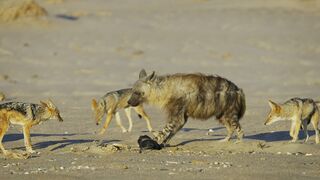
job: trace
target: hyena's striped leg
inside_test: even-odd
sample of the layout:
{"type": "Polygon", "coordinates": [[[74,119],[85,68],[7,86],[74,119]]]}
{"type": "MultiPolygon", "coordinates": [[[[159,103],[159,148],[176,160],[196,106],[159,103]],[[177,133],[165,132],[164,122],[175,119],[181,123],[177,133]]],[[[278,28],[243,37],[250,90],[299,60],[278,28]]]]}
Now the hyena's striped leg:
{"type": "Polygon", "coordinates": [[[171,138],[184,126],[187,121],[187,117],[171,117],[168,123],[167,123],[162,131],[158,132],[159,133],[155,135],[155,140],[160,144],[164,144],[168,143],[171,138]]]}
{"type": "Polygon", "coordinates": [[[151,127],[150,119],[146,113],[145,112],[142,106],[138,106],[134,108],[135,111],[140,115],[141,115],[146,122],[147,123],[147,127],[150,133],[151,132],[153,131],[152,125],[151,127]]]}
{"type": "Polygon", "coordinates": [[[36,152],[32,149],[30,134],[30,127],[29,125],[25,125],[24,127],[23,125],[23,129],[24,139],[25,145],[27,152],[32,153],[36,152]]]}
{"type": "Polygon", "coordinates": [[[219,142],[226,142],[230,140],[233,134],[234,130],[232,127],[231,123],[230,123],[229,119],[224,118],[219,121],[222,122],[222,124],[226,127],[227,131],[227,136],[223,139],[219,140],[219,142]]]}
{"type": "Polygon", "coordinates": [[[125,111],[125,113],[127,117],[129,122],[129,126],[128,131],[131,132],[132,130],[133,124],[131,116],[131,108],[126,108],[125,111]]]}
{"type": "Polygon", "coordinates": [[[120,127],[123,133],[127,132],[127,130],[122,124],[119,112],[117,112],[115,113],[116,121],[117,125],[120,127]]]}
{"type": "Polygon", "coordinates": [[[7,156],[8,152],[7,149],[6,151],[2,143],[3,138],[8,129],[9,125],[7,120],[5,119],[3,118],[5,118],[4,115],[0,114],[0,148],[5,156],[6,154],[7,156]]]}
{"type": "Polygon", "coordinates": [[[232,123],[233,128],[237,131],[237,142],[241,142],[243,138],[244,134],[244,133],[239,122],[238,118],[236,118],[232,123]]]}
{"type": "Polygon", "coordinates": [[[316,112],[311,118],[311,122],[315,131],[315,139],[317,145],[319,142],[319,130],[318,126],[319,122],[319,112],[316,112]]]}

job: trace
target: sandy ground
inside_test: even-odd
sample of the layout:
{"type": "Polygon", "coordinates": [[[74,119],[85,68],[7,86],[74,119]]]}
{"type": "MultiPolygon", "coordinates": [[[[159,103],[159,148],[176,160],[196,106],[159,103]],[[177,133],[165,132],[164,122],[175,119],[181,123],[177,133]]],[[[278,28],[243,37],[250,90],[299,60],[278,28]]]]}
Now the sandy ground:
{"type": "MultiPolygon", "coordinates": [[[[35,127],[31,130],[33,146],[39,153],[26,160],[0,159],[0,179],[148,179],[320,179],[320,146],[314,143],[314,131],[310,128],[311,139],[303,144],[302,133],[299,142],[292,144],[288,143],[290,122],[279,122],[267,127],[262,124],[269,110],[267,100],[272,99],[277,102],[282,102],[292,97],[309,97],[319,100],[320,38],[320,2],[313,0],[272,0],[268,1],[230,0],[163,0],[159,1],[141,0],[89,0],[37,0],[50,14],[46,19],[35,21],[22,21],[0,24],[0,91],[4,92],[8,98],[16,101],[37,102],[42,99],[52,98],[58,106],[65,121],[61,123],[53,120],[35,127]],[[137,78],[141,68],[161,74],[180,72],[200,72],[220,75],[233,81],[245,91],[247,100],[247,112],[241,122],[246,135],[243,143],[237,144],[216,142],[225,136],[226,130],[213,119],[206,121],[189,120],[185,127],[171,141],[172,147],[157,151],[148,151],[139,153],[136,142],[140,134],[148,134],[145,121],[141,120],[133,113],[134,122],[133,133],[121,133],[114,120],[104,137],[99,137],[93,133],[100,129],[93,122],[90,104],[91,99],[100,97],[108,91],[130,87],[137,78]],[[102,145],[98,146],[96,139],[104,140],[102,145]],[[210,135],[206,135],[209,128],[215,130],[210,135]]],[[[25,151],[20,126],[12,126],[3,140],[5,147],[17,151],[25,151]]],[[[147,106],[146,111],[151,116],[154,129],[160,130],[165,122],[165,115],[156,107],[147,106]]],[[[123,123],[128,124],[122,112],[123,123]]]]}

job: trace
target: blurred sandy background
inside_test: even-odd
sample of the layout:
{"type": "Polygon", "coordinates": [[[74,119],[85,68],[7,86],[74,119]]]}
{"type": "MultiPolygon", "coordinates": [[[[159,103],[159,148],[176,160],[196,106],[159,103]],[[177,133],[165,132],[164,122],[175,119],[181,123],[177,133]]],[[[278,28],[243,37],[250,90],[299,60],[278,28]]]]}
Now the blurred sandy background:
{"type": "MultiPolygon", "coordinates": [[[[0,179],[103,179],[107,178],[126,179],[223,179],[318,179],[320,175],[320,145],[315,145],[313,135],[307,143],[303,143],[302,136],[298,143],[288,145],[290,122],[279,122],[267,127],[262,125],[269,110],[267,100],[271,99],[277,102],[282,102],[293,97],[308,97],[320,100],[319,94],[320,84],[319,73],[320,63],[320,0],[171,0],[37,0],[33,6],[13,9],[23,1],[12,1],[0,0],[0,89],[9,100],[33,102],[50,98],[57,104],[65,121],[61,124],[53,120],[35,127],[31,130],[34,149],[41,153],[28,160],[0,160],[0,179]],[[134,121],[133,133],[122,134],[114,120],[104,137],[104,147],[99,146],[93,141],[100,138],[93,133],[99,129],[93,121],[90,105],[91,99],[101,97],[108,91],[130,87],[138,78],[138,73],[143,67],[149,72],[154,70],[158,75],[179,72],[199,72],[218,75],[228,78],[245,90],[247,101],[247,113],[241,121],[246,137],[243,143],[239,144],[216,142],[226,134],[226,130],[213,119],[203,122],[195,120],[189,120],[184,129],[172,139],[171,144],[179,146],[157,151],[138,153],[136,141],[140,134],[148,134],[145,122],[132,113],[134,121]],[[208,128],[213,128],[214,132],[207,136],[208,128]]],[[[22,133],[19,126],[12,126],[4,139],[4,145],[7,149],[24,150],[22,133]]],[[[146,106],[147,113],[151,116],[154,129],[161,130],[165,122],[165,116],[159,108],[146,106]]],[[[122,112],[122,122],[127,125],[127,120],[122,112]]],[[[310,134],[315,135],[310,125],[310,134]]]]}

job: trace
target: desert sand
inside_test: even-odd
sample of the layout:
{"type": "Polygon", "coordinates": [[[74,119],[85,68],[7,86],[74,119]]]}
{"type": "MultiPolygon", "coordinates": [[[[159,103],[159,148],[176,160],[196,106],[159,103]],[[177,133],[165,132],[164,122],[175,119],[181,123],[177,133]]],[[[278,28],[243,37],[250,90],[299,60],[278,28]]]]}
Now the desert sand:
{"type": "MultiPolygon", "coordinates": [[[[312,0],[228,0],[163,0],[159,1],[141,0],[36,0],[47,12],[35,19],[31,17],[14,19],[0,23],[0,91],[4,93],[8,100],[34,102],[51,98],[60,109],[64,122],[51,120],[31,129],[33,149],[39,152],[24,160],[6,159],[0,153],[0,179],[167,179],[320,179],[320,145],[315,145],[313,128],[309,125],[310,140],[304,144],[302,132],[298,143],[288,143],[290,122],[285,121],[266,126],[262,125],[269,111],[268,98],[280,103],[292,97],[308,97],[320,100],[320,80],[319,76],[320,62],[320,1],[312,0]],[[159,151],[146,151],[139,153],[137,140],[140,135],[152,135],[147,130],[146,123],[133,113],[134,124],[132,133],[123,133],[113,120],[105,135],[99,136],[94,133],[102,127],[95,125],[90,107],[91,99],[101,97],[108,91],[130,87],[138,78],[138,73],[143,67],[149,72],[156,71],[158,75],[178,72],[216,74],[228,78],[244,90],[247,102],[247,112],[241,121],[245,134],[243,143],[235,144],[233,140],[227,143],[217,142],[226,135],[226,130],[213,118],[206,121],[190,120],[181,131],[177,133],[170,143],[172,147],[165,148],[159,151]],[[214,131],[208,134],[208,128],[214,131]]],[[[17,152],[25,151],[21,126],[13,125],[4,137],[4,146],[17,152]]],[[[146,105],[146,111],[150,116],[152,125],[155,130],[161,130],[167,118],[159,108],[146,105]]],[[[128,126],[127,121],[122,111],[122,122],[128,126]]]]}

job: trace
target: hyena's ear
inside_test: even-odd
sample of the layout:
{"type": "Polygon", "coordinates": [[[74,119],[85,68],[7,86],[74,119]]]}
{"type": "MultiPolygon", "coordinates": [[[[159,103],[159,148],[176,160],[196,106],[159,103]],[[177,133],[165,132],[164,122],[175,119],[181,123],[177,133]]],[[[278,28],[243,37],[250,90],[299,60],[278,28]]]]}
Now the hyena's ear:
{"type": "Polygon", "coordinates": [[[97,108],[98,105],[96,100],[94,99],[92,99],[92,110],[98,109],[97,108]]]}
{"type": "Polygon", "coordinates": [[[139,74],[139,79],[145,78],[147,75],[146,71],[143,69],[142,69],[139,74]]]}
{"type": "Polygon", "coordinates": [[[146,81],[152,81],[156,78],[155,71],[153,71],[151,75],[149,75],[146,79],[146,81]]]}
{"type": "Polygon", "coordinates": [[[280,106],[274,102],[270,100],[268,101],[270,102],[268,102],[271,109],[278,109],[276,108],[280,106]]]}

